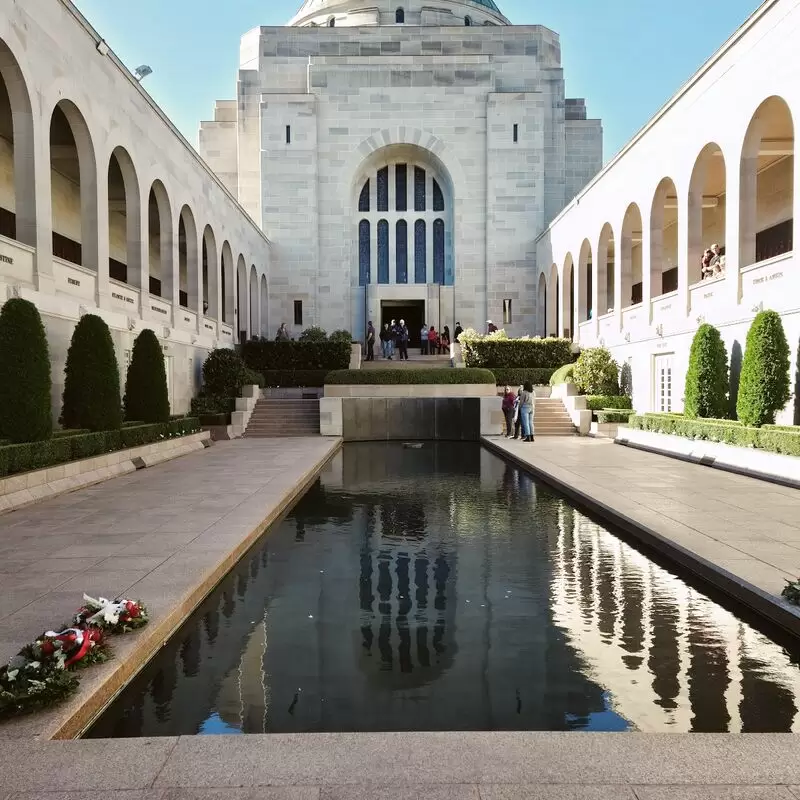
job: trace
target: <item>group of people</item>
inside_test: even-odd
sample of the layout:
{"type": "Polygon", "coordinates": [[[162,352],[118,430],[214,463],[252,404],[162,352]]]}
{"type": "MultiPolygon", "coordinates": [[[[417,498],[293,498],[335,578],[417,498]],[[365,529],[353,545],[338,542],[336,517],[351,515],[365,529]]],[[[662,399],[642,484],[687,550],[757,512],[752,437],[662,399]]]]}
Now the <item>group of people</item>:
{"type": "Polygon", "coordinates": [[[449,354],[451,341],[449,326],[445,325],[441,334],[435,330],[435,326],[427,327],[424,322],[420,332],[421,342],[421,356],[449,354]]]}
{"type": "Polygon", "coordinates": [[[535,395],[530,381],[518,387],[516,393],[507,386],[504,390],[502,405],[506,425],[505,438],[520,439],[520,433],[524,442],[534,442],[534,425],[535,395]]]}
{"type": "Polygon", "coordinates": [[[725,255],[724,248],[715,242],[711,247],[706,249],[701,260],[701,280],[712,278],[722,274],[725,270],[725,255]]]}
{"type": "MultiPolygon", "coordinates": [[[[409,329],[402,318],[399,323],[394,320],[385,324],[378,335],[380,340],[383,357],[392,361],[396,352],[399,356],[399,360],[408,360],[409,329]]],[[[376,340],[376,333],[372,320],[368,324],[366,341],[367,347],[366,361],[375,361],[374,351],[376,340]]]]}

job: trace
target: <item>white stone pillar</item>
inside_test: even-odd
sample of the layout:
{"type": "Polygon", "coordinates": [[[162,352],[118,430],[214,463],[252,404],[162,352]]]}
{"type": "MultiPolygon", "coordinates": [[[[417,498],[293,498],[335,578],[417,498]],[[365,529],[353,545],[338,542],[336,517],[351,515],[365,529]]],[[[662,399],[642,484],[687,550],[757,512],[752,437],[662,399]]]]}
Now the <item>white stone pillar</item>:
{"type": "Polygon", "coordinates": [[[98,181],[96,170],[93,179],[88,173],[93,172],[81,163],[81,185],[82,245],[82,265],[97,271],[97,305],[101,308],[110,308],[109,259],[108,177],[105,172],[98,181]]]}
{"type": "MultiPolygon", "coordinates": [[[[648,215],[646,225],[643,219],[642,230],[641,254],[642,260],[642,293],[643,319],[649,324],[652,319],[651,312],[654,293],[660,294],[660,282],[656,287],[656,281],[660,281],[660,270],[655,275],[653,265],[654,247],[652,223],[652,218],[648,215]]],[[[659,227],[658,234],[658,254],[657,263],[661,264],[662,243],[662,233],[659,227]]]]}
{"type": "Polygon", "coordinates": [[[150,317],[149,296],[150,254],[149,219],[149,189],[140,183],[134,204],[129,198],[126,183],[126,208],[128,239],[128,281],[131,282],[132,265],[138,262],[137,278],[140,291],[139,313],[142,319],[146,319],[150,317]]]}
{"type": "Polygon", "coordinates": [[[689,236],[689,219],[690,213],[688,197],[688,192],[682,196],[678,189],[678,207],[677,211],[678,221],[677,263],[678,277],[678,297],[676,305],[681,314],[680,319],[688,315],[689,309],[689,277],[690,273],[689,266],[690,249],[689,236]]]}
{"type": "MultiPolygon", "coordinates": [[[[162,294],[168,299],[172,306],[172,324],[177,327],[180,313],[180,265],[179,236],[179,217],[173,216],[172,209],[169,218],[170,242],[170,262],[172,266],[172,273],[173,278],[170,295],[167,298],[162,289],[162,294]]],[[[187,279],[188,277],[188,263],[187,265],[187,279]]],[[[180,214],[180,209],[177,210],[178,215],[180,214]]],[[[188,243],[187,245],[187,256],[188,254],[188,243]]]]}
{"type": "MultiPolygon", "coordinates": [[[[204,334],[203,295],[203,258],[204,224],[196,225],[196,257],[194,267],[194,275],[192,270],[191,253],[187,251],[190,259],[188,265],[189,293],[189,308],[197,314],[197,324],[196,329],[199,334],[204,334]]],[[[187,239],[190,233],[187,229],[187,239]]]]}
{"type": "MultiPolygon", "coordinates": [[[[31,163],[33,170],[33,186],[35,207],[31,210],[20,209],[17,199],[17,235],[26,230],[26,236],[33,235],[32,245],[36,248],[34,271],[36,288],[44,294],[51,295],[55,293],[52,257],[52,179],[48,137],[46,127],[37,125],[34,131],[34,141],[29,143],[35,156],[31,163]],[[20,212],[27,215],[20,220],[20,212]]],[[[15,165],[15,180],[21,176],[15,165]]],[[[15,150],[20,147],[20,143],[16,143],[15,150]]]]}
{"type": "Polygon", "coordinates": [[[614,283],[614,295],[615,331],[622,331],[622,314],[623,308],[631,305],[632,277],[632,233],[626,226],[626,213],[618,229],[620,233],[614,259],[615,278],[614,283]]]}
{"type": "MultiPolygon", "coordinates": [[[[739,212],[738,261],[740,269],[755,263],[756,255],[757,209],[757,187],[758,153],[760,146],[760,139],[756,137],[748,137],[756,141],[746,141],[742,155],[739,178],[740,182],[738,195],[739,205],[739,212]]],[[[732,193],[729,187],[726,197],[730,197],[732,193]]],[[[730,234],[726,229],[726,238],[730,240],[730,234]]]]}
{"type": "Polygon", "coordinates": [[[726,164],[726,172],[725,195],[726,202],[725,215],[725,265],[726,273],[724,291],[726,305],[730,304],[738,305],[741,296],[740,287],[740,259],[741,217],[740,196],[742,187],[739,164],[735,159],[727,159],[726,164]]]}
{"type": "Polygon", "coordinates": [[[565,328],[572,328],[572,321],[570,317],[570,290],[568,277],[563,264],[558,269],[559,277],[557,303],[559,311],[559,327],[555,334],[559,337],[566,335],[565,328]]]}
{"type": "MultiPolygon", "coordinates": [[[[591,306],[592,314],[590,330],[594,339],[598,337],[599,325],[598,321],[600,314],[599,312],[601,300],[599,267],[600,257],[598,242],[595,242],[592,263],[592,299],[591,306]]],[[[605,290],[603,290],[602,297],[605,298],[605,290]]],[[[605,275],[602,279],[605,280],[605,275]]]]}

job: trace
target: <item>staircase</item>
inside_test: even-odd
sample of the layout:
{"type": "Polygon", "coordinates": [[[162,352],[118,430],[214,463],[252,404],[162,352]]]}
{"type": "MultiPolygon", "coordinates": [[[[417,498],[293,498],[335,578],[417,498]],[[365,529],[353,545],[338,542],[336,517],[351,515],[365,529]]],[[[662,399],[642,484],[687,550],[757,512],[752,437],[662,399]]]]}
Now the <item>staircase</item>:
{"type": "Polygon", "coordinates": [[[319,399],[308,400],[292,399],[283,400],[269,399],[259,399],[255,407],[244,435],[247,438],[275,438],[320,436],[319,399]]]}
{"type": "Polygon", "coordinates": [[[568,436],[575,435],[576,431],[568,413],[560,399],[551,399],[537,398],[535,402],[534,433],[536,437],[543,436],[568,436]]]}

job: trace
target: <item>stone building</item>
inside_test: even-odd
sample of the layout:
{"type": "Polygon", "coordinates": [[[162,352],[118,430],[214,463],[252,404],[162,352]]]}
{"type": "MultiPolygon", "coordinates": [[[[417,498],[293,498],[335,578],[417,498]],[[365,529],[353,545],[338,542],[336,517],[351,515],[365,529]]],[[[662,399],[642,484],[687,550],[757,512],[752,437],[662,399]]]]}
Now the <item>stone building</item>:
{"type": "Polygon", "coordinates": [[[534,332],[536,325],[536,237],[602,166],[601,122],[587,119],[584,100],[566,99],[558,35],[542,26],[513,26],[491,0],[307,0],[287,27],[258,27],[242,37],[236,101],[217,102],[214,121],[200,124],[200,153],[272,241],[269,288],[269,330],[286,321],[295,334],[312,323],[362,336],[366,323],[405,317],[414,336],[422,324],[482,327],[490,317],[515,335],[534,332]]]}

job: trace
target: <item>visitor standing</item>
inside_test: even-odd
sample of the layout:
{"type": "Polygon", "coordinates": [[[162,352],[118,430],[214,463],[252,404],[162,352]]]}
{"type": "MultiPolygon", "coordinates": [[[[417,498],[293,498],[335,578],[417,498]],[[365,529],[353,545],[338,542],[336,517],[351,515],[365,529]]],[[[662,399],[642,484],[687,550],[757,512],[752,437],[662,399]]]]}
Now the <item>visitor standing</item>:
{"type": "Polygon", "coordinates": [[[389,360],[392,360],[397,348],[397,325],[396,320],[392,319],[389,328],[389,360]]]}
{"type": "Polygon", "coordinates": [[[522,422],[521,417],[521,399],[524,388],[521,384],[518,388],[516,397],[514,403],[514,435],[512,438],[516,440],[520,438],[520,434],[522,422]]]}
{"type": "Polygon", "coordinates": [[[435,326],[432,325],[429,330],[428,337],[429,348],[429,352],[431,355],[435,355],[437,351],[438,335],[435,329],[435,326]]]}
{"type": "Polygon", "coordinates": [[[286,323],[282,323],[278,330],[276,337],[276,342],[289,342],[290,338],[287,328],[286,323]]]}
{"type": "Polygon", "coordinates": [[[514,409],[516,398],[515,393],[507,386],[505,386],[502,402],[502,408],[505,420],[506,429],[505,434],[505,438],[511,438],[513,433],[514,421],[514,409]]]}
{"type": "Polygon", "coordinates": [[[497,332],[498,328],[497,327],[493,322],[492,320],[487,320],[487,333],[490,334],[497,332]]]}
{"type": "Polygon", "coordinates": [[[523,390],[520,397],[520,414],[522,421],[522,426],[523,440],[527,442],[534,442],[533,421],[533,388],[529,381],[523,385],[523,390]]]}
{"type": "Polygon", "coordinates": [[[420,333],[421,341],[421,355],[424,356],[428,355],[428,329],[425,323],[423,323],[420,333]]]}
{"type": "Polygon", "coordinates": [[[380,333],[382,352],[384,359],[390,359],[391,355],[390,350],[391,334],[388,323],[384,323],[383,328],[380,333]]]}
{"type": "Polygon", "coordinates": [[[448,354],[449,356],[450,344],[451,344],[449,326],[445,325],[443,332],[441,336],[440,345],[440,354],[448,354]]]}
{"type": "Polygon", "coordinates": [[[408,353],[409,331],[404,321],[401,318],[398,328],[398,332],[397,336],[400,355],[400,360],[408,360],[408,353]]]}
{"type": "Polygon", "coordinates": [[[460,322],[457,321],[454,333],[454,341],[459,342],[459,336],[463,333],[463,329],[460,322]]]}
{"type": "Polygon", "coordinates": [[[374,361],[375,330],[371,319],[368,324],[366,342],[367,348],[366,361],[374,361]]]}

